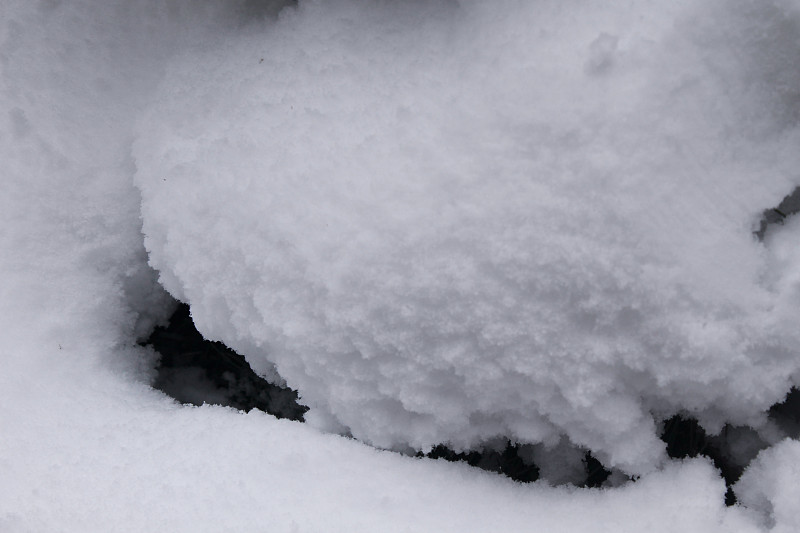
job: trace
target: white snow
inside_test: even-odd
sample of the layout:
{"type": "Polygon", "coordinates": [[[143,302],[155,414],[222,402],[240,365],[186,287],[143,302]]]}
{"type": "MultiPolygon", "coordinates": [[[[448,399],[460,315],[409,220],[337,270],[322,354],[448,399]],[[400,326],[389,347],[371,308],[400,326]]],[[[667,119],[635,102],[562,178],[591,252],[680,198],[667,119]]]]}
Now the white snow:
{"type": "Polygon", "coordinates": [[[631,471],[653,470],[662,454],[652,419],[686,408],[712,428],[728,421],[759,427],[762,412],[797,382],[798,221],[774,229],[761,245],[750,234],[761,210],[777,204],[796,184],[797,2],[632,2],[623,9],[578,2],[473,2],[303,1],[276,20],[255,16],[275,9],[272,2],[199,0],[4,0],[0,6],[0,430],[0,531],[634,531],[739,532],[796,529],[797,480],[785,470],[798,460],[796,440],[764,451],[739,484],[746,507],[723,507],[724,481],[706,460],[671,461],[620,488],[592,490],[519,483],[460,464],[415,459],[256,412],[179,405],[149,387],[157,354],[135,344],[173,308],[163,286],[191,306],[202,332],[236,347],[264,374],[273,366],[315,406],[317,426],[344,424],[358,438],[384,446],[476,443],[496,435],[556,446],[530,448],[538,460],[552,459],[551,480],[569,481],[576,450],[561,434],[631,471]]]}
{"type": "Polygon", "coordinates": [[[797,511],[797,503],[800,499],[800,441],[787,439],[760,453],[735,486],[737,494],[741,501],[751,509],[760,512],[765,523],[775,533],[799,531],[800,527],[800,515],[797,511]]]}
{"type": "Polygon", "coordinates": [[[140,123],[134,149],[147,249],[166,289],[190,305],[201,332],[238,349],[257,367],[270,362],[313,409],[309,420],[325,429],[338,428],[379,447],[426,449],[443,441],[460,450],[503,436],[521,443],[555,444],[563,435],[628,473],[647,473],[664,458],[655,423],[678,412],[688,412],[714,433],[728,423],[760,427],[764,412],[800,379],[796,226],[785,226],[765,245],[752,236],[759,217],[800,184],[797,117],[800,108],[800,12],[793,2],[629,2],[614,8],[582,2],[338,2],[303,2],[272,22],[188,51],[172,61],[151,107],[140,123]]]}

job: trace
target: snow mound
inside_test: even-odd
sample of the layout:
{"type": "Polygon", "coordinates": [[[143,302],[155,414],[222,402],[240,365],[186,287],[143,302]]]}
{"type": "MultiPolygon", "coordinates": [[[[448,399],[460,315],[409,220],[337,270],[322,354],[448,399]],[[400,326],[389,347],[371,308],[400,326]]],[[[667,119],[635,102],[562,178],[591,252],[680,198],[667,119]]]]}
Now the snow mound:
{"type": "Polygon", "coordinates": [[[753,236],[760,215],[799,185],[800,9],[794,1],[701,0],[664,2],[637,0],[616,7],[580,2],[406,2],[339,0],[286,8],[278,19],[194,48],[172,62],[149,111],[140,121],[134,150],[147,250],[166,290],[190,305],[200,332],[243,353],[256,370],[274,367],[312,409],[305,417],[319,427],[342,431],[379,447],[427,449],[441,442],[462,450],[496,437],[555,446],[563,434],[608,464],[634,474],[649,471],[665,456],[655,423],[677,412],[688,412],[714,433],[726,423],[759,427],[766,409],[800,381],[798,221],[788,221],[760,242],[753,236]]]}
{"type": "Polygon", "coordinates": [[[800,530],[800,516],[797,511],[797,503],[800,499],[800,442],[790,439],[786,439],[780,443],[762,452],[748,468],[735,486],[736,493],[742,503],[749,508],[761,513],[769,530],[775,533],[792,532],[800,530]]]}

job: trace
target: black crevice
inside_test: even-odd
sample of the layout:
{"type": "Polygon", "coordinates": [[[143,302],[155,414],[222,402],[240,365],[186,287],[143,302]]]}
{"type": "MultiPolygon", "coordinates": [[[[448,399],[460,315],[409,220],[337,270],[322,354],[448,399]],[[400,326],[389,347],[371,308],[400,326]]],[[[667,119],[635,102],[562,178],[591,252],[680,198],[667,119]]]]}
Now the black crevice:
{"type": "Polygon", "coordinates": [[[726,483],[725,503],[729,506],[734,505],[737,501],[732,487],[744,471],[744,467],[739,465],[730,458],[725,449],[725,432],[718,436],[710,437],[695,419],[676,415],[664,422],[664,428],[661,438],[666,443],[668,455],[672,458],[682,458],[702,456],[708,457],[720,471],[726,483]]]}
{"type": "Polygon", "coordinates": [[[785,197],[777,207],[764,210],[759,223],[759,227],[754,233],[759,241],[763,241],[769,229],[775,225],[782,225],[788,217],[800,212],[800,187],[796,187],[794,191],[785,197]]]}
{"type": "Polygon", "coordinates": [[[584,466],[587,476],[584,486],[592,488],[599,487],[607,480],[611,473],[600,461],[587,452],[583,460],[584,466]]]}
{"type": "Polygon", "coordinates": [[[769,417],[788,437],[796,439],[800,437],[800,389],[793,387],[787,395],[783,402],[773,405],[769,411],[769,417]]]}
{"type": "Polygon", "coordinates": [[[501,452],[493,449],[476,450],[458,453],[443,444],[437,445],[427,454],[420,452],[416,456],[434,459],[442,459],[453,462],[465,462],[471,466],[505,475],[516,481],[523,482],[533,482],[539,478],[539,468],[532,464],[526,464],[519,455],[519,446],[509,442],[501,452]]]}
{"type": "MultiPolygon", "coordinates": [[[[752,459],[763,449],[770,445],[760,438],[755,430],[743,427],[725,426],[719,435],[709,436],[700,425],[697,420],[688,416],[676,415],[664,422],[664,427],[661,438],[666,443],[668,455],[672,458],[681,458],[703,456],[708,457],[719,470],[725,481],[727,489],[724,502],[729,506],[734,505],[737,500],[732,487],[737,482],[752,459]],[[743,434],[751,442],[746,451],[742,451],[740,444],[743,434]],[[732,453],[735,448],[740,448],[737,453],[732,453]]],[[[772,406],[768,412],[768,419],[787,437],[796,438],[800,437],[800,389],[792,388],[783,401],[772,406]]]]}
{"type": "MultiPolygon", "coordinates": [[[[540,471],[536,464],[524,461],[520,454],[520,445],[508,441],[501,451],[491,448],[461,452],[456,452],[444,444],[437,445],[427,454],[420,452],[416,456],[434,459],[442,459],[453,462],[465,462],[471,466],[502,474],[516,481],[525,483],[537,481],[540,476],[540,471]]],[[[583,462],[586,477],[580,487],[601,487],[609,477],[611,473],[602,463],[587,452],[584,457],[583,462]]]]}
{"type": "Polygon", "coordinates": [[[297,392],[271,383],[255,373],[243,357],[220,342],[206,340],[197,330],[191,318],[189,306],[181,303],[170,319],[168,326],[156,328],[151,335],[143,344],[149,345],[161,355],[157,369],[157,376],[153,386],[182,403],[198,405],[212,403],[224,405],[244,411],[258,409],[278,417],[302,421],[307,408],[299,403],[297,392]]]}

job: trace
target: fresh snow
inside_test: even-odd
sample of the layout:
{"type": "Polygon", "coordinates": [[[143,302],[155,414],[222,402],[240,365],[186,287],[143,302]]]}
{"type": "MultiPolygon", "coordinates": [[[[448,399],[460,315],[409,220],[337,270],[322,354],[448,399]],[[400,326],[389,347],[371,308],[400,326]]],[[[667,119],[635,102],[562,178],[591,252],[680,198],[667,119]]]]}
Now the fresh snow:
{"type": "Polygon", "coordinates": [[[564,2],[426,2],[414,3],[339,1],[301,3],[278,20],[185,52],[174,59],[140,124],[133,150],[142,197],[145,245],[167,291],[190,304],[200,331],[241,351],[256,368],[272,364],[311,408],[308,420],[384,448],[426,450],[442,441],[464,450],[498,437],[553,446],[563,436],[630,474],[649,472],[665,458],[657,422],[678,412],[688,412],[715,434],[727,423],[762,427],[766,410],[800,380],[796,231],[788,224],[760,241],[754,237],[760,215],[800,185],[800,130],[792,118],[800,113],[800,12],[787,2],[631,2],[623,8],[564,2]]]}
{"type": "Polygon", "coordinates": [[[793,0],[644,2],[601,7],[588,2],[303,1],[278,13],[278,2],[203,0],[4,0],[0,6],[0,325],[0,531],[22,531],[742,531],[796,531],[798,443],[788,438],[761,453],[736,487],[744,505],[724,507],[725,483],[707,460],[665,461],[656,422],[680,411],[696,416],[710,432],[727,423],[752,426],[769,443],[781,437],[763,413],[800,381],[797,323],[800,281],[799,220],[792,217],[757,241],[758,217],[800,184],[797,119],[800,81],[800,4],[793,0]],[[278,372],[313,407],[306,425],[216,406],[182,407],[151,388],[157,353],[137,345],[175,305],[158,282],[191,307],[200,331],[237,349],[265,376],[278,372]],[[570,457],[585,447],[609,465],[642,477],[612,489],[590,490],[539,482],[525,485],[469,467],[378,450],[365,443],[407,451],[444,442],[467,448],[500,436],[531,445],[549,482],[570,481],[570,457]]]}
{"type": "Polygon", "coordinates": [[[759,512],[766,526],[776,533],[787,533],[800,530],[800,515],[797,511],[797,503],[800,499],[800,441],[787,439],[762,452],[755,460],[736,485],[736,490],[742,502],[751,509],[759,512]]]}

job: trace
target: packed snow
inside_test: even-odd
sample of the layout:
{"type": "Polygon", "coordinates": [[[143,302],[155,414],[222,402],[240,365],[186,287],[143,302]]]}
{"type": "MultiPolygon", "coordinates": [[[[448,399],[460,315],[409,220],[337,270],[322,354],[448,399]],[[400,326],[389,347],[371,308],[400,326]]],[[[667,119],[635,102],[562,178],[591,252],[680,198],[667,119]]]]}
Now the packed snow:
{"type": "Polygon", "coordinates": [[[632,1],[610,7],[580,0],[528,2],[340,0],[288,3],[247,0],[4,0],[0,6],[0,325],[0,531],[598,531],[796,531],[798,444],[765,416],[800,380],[798,305],[800,301],[800,217],[790,217],[757,239],[759,218],[800,184],[797,122],[800,109],[800,4],[795,0],[632,1]],[[311,409],[304,424],[218,406],[184,407],[151,388],[158,354],[138,344],[175,309],[171,296],[189,304],[200,331],[244,354],[257,372],[296,388],[311,409]],[[696,417],[712,434],[727,424],[749,427],[767,445],[735,487],[742,504],[724,507],[725,482],[707,459],[666,461],[658,423],[678,412],[696,417]],[[526,485],[468,467],[375,449],[411,452],[444,443],[458,450],[480,446],[498,437],[524,445],[545,479],[526,485]],[[615,469],[614,482],[599,490],[574,488],[574,466],[587,450],[615,469]]]}

